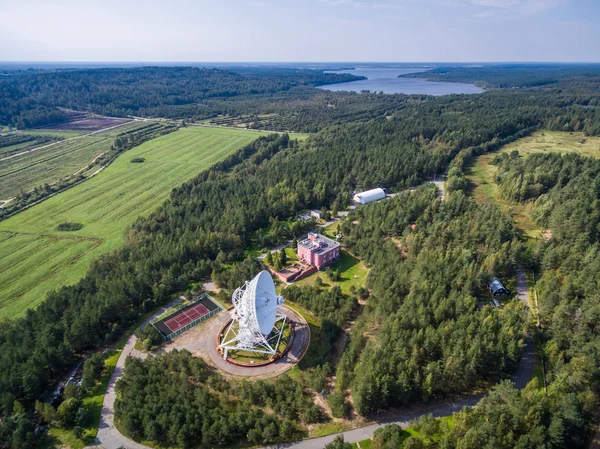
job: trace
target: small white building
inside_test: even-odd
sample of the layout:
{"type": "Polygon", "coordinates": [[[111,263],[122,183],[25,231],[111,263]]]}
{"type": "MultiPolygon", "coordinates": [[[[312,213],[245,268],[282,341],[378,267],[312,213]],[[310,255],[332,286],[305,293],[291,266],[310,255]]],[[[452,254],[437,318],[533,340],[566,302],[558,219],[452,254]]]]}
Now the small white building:
{"type": "Polygon", "coordinates": [[[317,210],[311,210],[310,212],[310,216],[313,218],[317,219],[317,220],[321,218],[321,211],[317,210]]]}
{"type": "Polygon", "coordinates": [[[365,204],[382,199],[386,197],[385,191],[381,188],[378,188],[370,190],[364,192],[356,193],[352,199],[360,204],[365,204]]]}

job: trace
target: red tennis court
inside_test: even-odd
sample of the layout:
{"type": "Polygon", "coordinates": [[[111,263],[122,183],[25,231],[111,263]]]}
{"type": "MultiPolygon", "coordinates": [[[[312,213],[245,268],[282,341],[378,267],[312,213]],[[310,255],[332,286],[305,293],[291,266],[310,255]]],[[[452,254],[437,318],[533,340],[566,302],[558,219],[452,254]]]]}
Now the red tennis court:
{"type": "Polygon", "coordinates": [[[170,332],[175,332],[201,317],[209,313],[209,311],[203,304],[199,304],[189,309],[184,310],[175,316],[169,319],[163,323],[172,331],[170,332]]]}

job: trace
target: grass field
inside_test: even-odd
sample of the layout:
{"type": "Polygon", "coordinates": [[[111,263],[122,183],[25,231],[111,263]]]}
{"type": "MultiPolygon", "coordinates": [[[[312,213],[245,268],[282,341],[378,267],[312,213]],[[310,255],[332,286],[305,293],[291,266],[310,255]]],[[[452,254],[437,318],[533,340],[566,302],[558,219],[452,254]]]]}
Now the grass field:
{"type": "Polygon", "coordinates": [[[300,286],[313,285],[318,277],[322,279],[324,287],[329,288],[336,285],[340,286],[344,294],[350,294],[351,287],[357,289],[365,286],[368,269],[361,260],[342,250],[339,261],[331,265],[332,270],[339,270],[341,276],[341,280],[336,282],[331,281],[325,272],[318,272],[311,275],[293,284],[300,286]]]}
{"type": "Polygon", "coordinates": [[[170,191],[216,162],[257,138],[261,134],[254,132],[197,127],[190,127],[149,141],[121,155],[105,170],[93,178],[16,215],[0,223],[0,296],[0,318],[21,316],[28,307],[33,307],[43,301],[47,292],[64,285],[73,283],[83,276],[91,261],[99,255],[117,248],[124,242],[124,230],[139,216],[148,214],[169,197],[170,191]],[[56,231],[56,227],[63,222],[83,223],[84,227],[79,231],[65,232],[56,231]],[[137,157],[146,159],[144,163],[131,164],[130,160],[137,157]]]}
{"type": "MultiPolygon", "coordinates": [[[[116,135],[120,133],[148,126],[147,122],[133,122],[111,130],[92,135],[78,137],[74,139],[61,141],[50,145],[42,144],[41,149],[5,160],[0,161],[0,199],[7,199],[15,196],[23,190],[27,191],[46,183],[51,183],[70,175],[84,167],[100,154],[109,151],[116,135]]],[[[1,158],[40,147],[35,139],[27,145],[18,145],[3,148],[1,158]]],[[[34,135],[50,135],[62,137],[73,137],[81,133],[75,133],[68,131],[57,131],[53,132],[44,130],[34,135]]]]}
{"type": "Polygon", "coordinates": [[[509,153],[515,150],[519,151],[521,158],[533,153],[548,153],[552,152],[561,153],[572,152],[591,157],[600,157],[600,137],[587,137],[580,133],[575,133],[548,131],[540,131],[505,146],[498,151],[481,155],[475,161],[465,172],[470,183],[470,193],[478,203],[488,203],[496,205],[501,211],[514,217],[516,226],[520,228],[526,236],[533,238],[540,238],[543,230],[531,220],[530,215],[532,207],[532,203],[518,204],[501,198],[498,186],[495,182],[497,168],[489,163],[497,154],[509,153]]]}

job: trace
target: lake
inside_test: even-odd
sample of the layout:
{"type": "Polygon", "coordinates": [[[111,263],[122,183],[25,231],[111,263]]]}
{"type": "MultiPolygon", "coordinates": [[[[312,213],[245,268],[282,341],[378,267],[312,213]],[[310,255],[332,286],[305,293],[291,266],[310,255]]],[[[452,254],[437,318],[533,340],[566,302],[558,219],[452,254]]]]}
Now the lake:
{"type": "Polygon", "coordinates": [[[334,91],[349,91],[360,92],[364,90],[368,90],[372,92],[383,92],[389,94],[401,93],[404,94],[425,94],[429,95],[468,94],[483,93],[483,89],[473,84],[449,82],[434,82],[418,78],[398,78],[398,75],[424,72],[426,69],[418,68],[382,68],[358,67],[353,70],[332,71],[329,73],[347,73],[359,76],[365,76],[369,79],[357,81],[319,86],[319,88],[334,91]]]}

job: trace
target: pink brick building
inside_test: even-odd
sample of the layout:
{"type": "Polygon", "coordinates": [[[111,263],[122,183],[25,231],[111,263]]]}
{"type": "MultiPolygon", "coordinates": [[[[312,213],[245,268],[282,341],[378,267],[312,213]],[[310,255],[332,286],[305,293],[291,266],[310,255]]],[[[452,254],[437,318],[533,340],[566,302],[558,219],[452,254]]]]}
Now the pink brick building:
{"type": "Polygon", "coordinates": [[[308,238],[298,242],[298,257],[308,264],[313,265],[319,270],[338,260],[340,256],[340,243],[316,233],[309,233],[308,238]]]}

